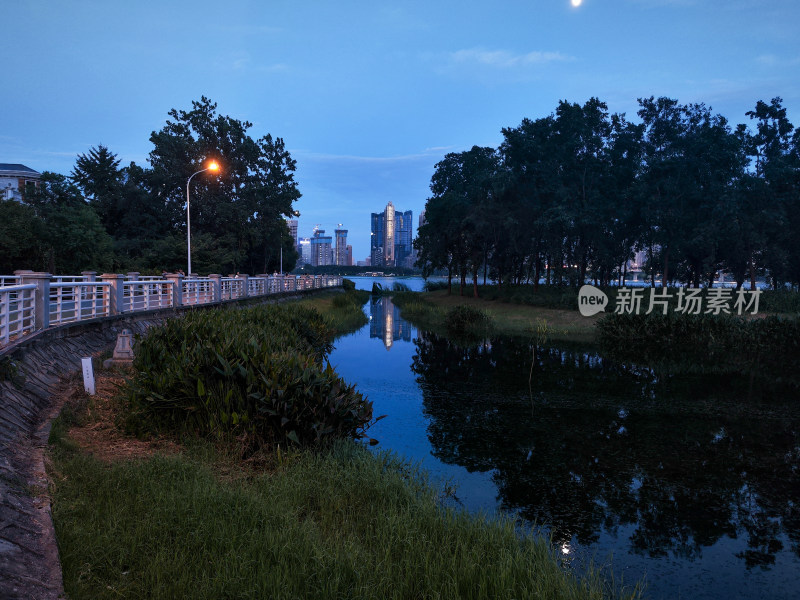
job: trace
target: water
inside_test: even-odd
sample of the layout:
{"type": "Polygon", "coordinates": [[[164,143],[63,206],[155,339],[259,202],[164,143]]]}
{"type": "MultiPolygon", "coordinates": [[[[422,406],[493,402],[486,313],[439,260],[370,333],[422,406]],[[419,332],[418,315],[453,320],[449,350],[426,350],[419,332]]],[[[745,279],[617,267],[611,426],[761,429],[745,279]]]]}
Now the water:
{"type": "MultiPolygon", "coordinates": [[[[422,291],[425,280],[418,276],[400,277],[387,277],[358,276],[354,277],[346,277],[355,283],[356,289],[371,291],[373,287],[373,283],[378,283],[385,289],[391,290],[394,283],[400,283],[407,286],[410,291],[422,291]]],[[[446,278],[441,278],[431,277],[429,281],[446,281],[446,278]]]]}
{"type": "Polygon", "coordinates": [[[580,569],[590,560],[604,564],[611,558],[616,579],[632,582],[646,575],[649,598],[745,599],[800,598],[800,407],[796,391],[741,376],[673,377],[610,361],[592,351],[564,347],[532,347],[529,343],[500,338],[465,348],[415,328],[402,319],[388,297],[368,305],[371,323],[355,334],[339,339],[331,358],[339,373],[373,401],[376,415],[389,415],[369,431],[381,444],[421,463],[432,475],[457,484],[457,501],[470,511],[508,511],[550,533],[566,559],[580,569]]]}

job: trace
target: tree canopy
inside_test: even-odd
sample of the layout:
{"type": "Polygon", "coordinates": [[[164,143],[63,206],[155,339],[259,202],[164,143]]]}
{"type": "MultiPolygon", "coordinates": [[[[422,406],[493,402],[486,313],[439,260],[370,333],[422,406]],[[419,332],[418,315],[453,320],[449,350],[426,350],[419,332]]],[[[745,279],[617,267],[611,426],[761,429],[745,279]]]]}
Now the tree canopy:
{"type": "Polygon", "coordinates": [[[190,188],[193,265],[198,273],[271,272],[278,269],[282,248],[284,270],[291,270],[298,257],[284,219],[298,214],[293,205],[301,197],[294,175],[296,165],[282,139],[268,133],[256,140],[248,134],[253,124],[217,114],[217,105],[204,96],[187,110],[170,109],[165,125],[149,137],[153,145],[146,167],[132,163],[122,168],[120,158],[103,143],[77,156],[71,176],[43,173],[39,190],[24,204],[4,202],[0,206],[0,229],[13,228],[15,244],[0,242],[0,264],[5,272],[28,267],[62,273],[76,273],[82,270],[102,270],[156,272],[186,268],[186,186],[190,175],[205,168],[211,158],[220,162],[220,173],[203,172],[192,179],[190,188]]]}
{"type": "Polygon", "coordinates": [[[683,105],[673,98],[639,98],[638,124],[629,122],[623,114],[610,114],[606,104],[593,97],[582,105],[561,101],[552,114],[502,130],[503,140],[498,149],[473,147],[470,151],[448,154],[435,167],[425,211],[426,221],[416,242],[420,265],[426,274],[438,269],[462,276],[462,294],[465,272],[475,274],[481,268],[501,284],[527,281],[579,285],[589,277],[602,284],[624,276],[628,261],[640,250],[654,286],[657,276],[664,284],[677,280],[695,285],[712,282],[716,272],[727,269],[741,286],[748,275],[754,287],[756,275],[768,275],[773,285],[800,284],[800,245],[794,232],[800,230],[800,134],[787,119],[781,98],[759,103],[747,115],[755,124],[754,130],[743,124],[732,129],[727,120],[703,104],[683,105]]]}

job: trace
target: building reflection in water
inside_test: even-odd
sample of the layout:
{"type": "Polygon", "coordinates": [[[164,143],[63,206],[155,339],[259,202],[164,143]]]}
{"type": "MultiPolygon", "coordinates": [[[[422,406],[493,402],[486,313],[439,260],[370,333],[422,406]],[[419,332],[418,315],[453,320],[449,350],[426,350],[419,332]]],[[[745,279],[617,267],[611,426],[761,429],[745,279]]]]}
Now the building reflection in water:
{"type": "Polygon", "coordinates": [[[370,319],[370,338],[381,338],[387,350],[391,349],[394,341],[401,340],[411,342],[412,328],[410,323],[400,317],[400,309],[393,304],[390,297],[373,297],[370,303],[371,314],[370,319]]]}

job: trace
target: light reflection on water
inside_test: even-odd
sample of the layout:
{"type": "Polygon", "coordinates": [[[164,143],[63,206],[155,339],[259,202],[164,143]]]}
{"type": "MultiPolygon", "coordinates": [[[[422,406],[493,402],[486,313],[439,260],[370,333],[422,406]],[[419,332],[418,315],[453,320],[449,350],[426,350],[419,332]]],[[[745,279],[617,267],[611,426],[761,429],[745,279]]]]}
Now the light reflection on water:
{"type": "Polygon", "coordinates": [[[456,484],[458,501],[469,511],[507,511],[542,527],[568,562],[580,567],[591,560],[604,565],[612,554],[615,577],[629,583],[647,575],[649,598],[800,598],[800,421],[797,398],[775,398],[787,391],[745,384],[737,378],[656,376],[651,370],[616,364],[592,352],[567,348],[538,347],[530,385],[531,345],[501,338],[465,349],[410,326],[386,297],[366,305],[372,320],[367,328],[338,340],[330,359],[341,375],[374,402],[375,415],[389,415],[369,431],[372,438],[425,467],[433,476],[456,484]]]}

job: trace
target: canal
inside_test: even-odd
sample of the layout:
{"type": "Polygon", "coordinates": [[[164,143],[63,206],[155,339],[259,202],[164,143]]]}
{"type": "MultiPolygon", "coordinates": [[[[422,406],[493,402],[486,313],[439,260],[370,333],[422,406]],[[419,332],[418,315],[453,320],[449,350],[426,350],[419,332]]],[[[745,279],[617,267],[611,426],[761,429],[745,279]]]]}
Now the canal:
{"type": "MultiPolygon", "coordinates": [[[[780,383],[755,380],[747,376],[671,376],[628,364],[615,363],[591,350],[570,346],[534,345],[528,340],[498,338],[463,347],[405,322],[387,297],[366,304],[370,323],[354,334],[338,339],[330,360],[340,374],[374,402],[375,415],[388,415],[369,431],[382,449],[393,450],[425,468],[436,480],[456,486],[453,502],[472,512],[505,513],[516,516],[522,525],[549,534],[567,566],[582,571],[590,562],[628,584],[645,577],[648,599],[800,598],[800,412],[797,389],[780,383]]],[[[358,278],[357,287],[365,289],[373,278],[358,278]]]]}

